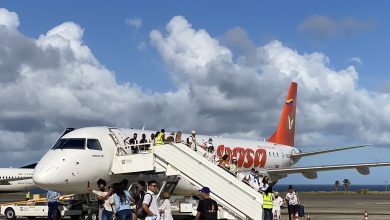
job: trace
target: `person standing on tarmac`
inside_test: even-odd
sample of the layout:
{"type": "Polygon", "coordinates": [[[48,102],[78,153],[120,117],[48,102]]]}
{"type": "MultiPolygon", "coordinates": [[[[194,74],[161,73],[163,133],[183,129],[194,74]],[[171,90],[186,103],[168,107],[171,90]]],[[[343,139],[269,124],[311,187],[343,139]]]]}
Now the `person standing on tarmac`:
{"type": "Polygon", "coordinates": [[[30,191],[28,191],[25,193],[25,197],[26,201],[30,200],[30,195],[31,195],[30,191]]]}
{"type": "Polygon", "coordinates": [[[159,220],[160,218],[160,216],[157,203],[157,197],[156,193],[158,192],[158,184],[156,181],[152,180],[151,179],[148,183],[148,189],[146,193],[145,194],[143,202],[142,201],[142,206],[147,215],[145,218],[145,220],[159,220]]]}
{"type": "Polygon", "coordinates": [[[288,194],[287,192],[285,200],[287,201],[288,206],[289,220],[295,219],[294,218],[295,213],[298,211],[299,205],[298,207],[299,201],[299,200],[298,196],[294,190],[292,185],[289,185],[288,190],[288,194]]]}
{"type": "Polygon", "coordinates": [[[58,200],[60,197],[61,196],[60,193],[52,191],[48,191],[47,193],[47,197],[48,213],[48,220],[54,220],[52,219],[58,218],[58,213],[55,212],[57,212],[58,204],[58,200]]]}
{"type": "Polygon", "coordinates": [[[197,208],[197,214],[195,218],[195,220],[217,220],[218,216],[218,206],[217,202],[210,198],[209,193],[210,195],[210,190],[208,187],[204,187],[200,190],[201,194],[202,200],[200,200],[197,208]]]}
{"type": "Polygon", "coordinates": [[[115,207],[116,216],[118,220],[132,220],[132,211],[131,206],[132,198],[128,190],[124,189],[122,183],[116,183],[114,184],[113,185],[113,192],[115,193],[113,196],[115,207]]]}
{"type": "Polygon", "coordinates": [[[272,212],[274,216],[276,211],[277,218],[280,219],[281,217],[281,207],[283,204],[283,199],[279,196],[278,192],[274,192],[274,196],[273,207],[272,212]]]}
{"type": "Polygon", "coordinates": [[[273,220],[273,216],[272,212],[273,206],[273,199],[274,195],[273,192],[272,187],[268,187],[265,191],[263,195],[263,212],[264,220],[273,220]]]}

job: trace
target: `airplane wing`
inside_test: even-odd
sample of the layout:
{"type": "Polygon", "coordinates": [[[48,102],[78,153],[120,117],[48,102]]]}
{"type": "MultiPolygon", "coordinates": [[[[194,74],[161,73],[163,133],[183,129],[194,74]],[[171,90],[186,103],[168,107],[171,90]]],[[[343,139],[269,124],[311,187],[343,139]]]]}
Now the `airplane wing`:
{"type": "Polygon", "coordinates": [[[367,144],[363,145],[351,146],[345,147],[341,147],[330,149],[323,150],[319,151],[303,152],[295,153],[291,155],[291,158],[294,160],[300,159],[302,157],[310,156],[327,153],[333,152],[346,150],[371,146],[370,144],[367,144]]]}
{"type": "Polygon", "coordinates": [[[368,175],[370,172],[369,168],[371,167],[390,166],[390,162],[378,162],[376,163],[365,163],[355,164],[333,165],[314,166],[308,167],[300,167],[282,168],[268,169],[267,171],[270,176],[274,176],[278,177],[279,176],[281,177],[286,175],[287,174],[301,173],[304,176],[309,179],[313,179],[317,178],[317,172],[320,171],[338,170],[351,169],[356,169],[360,174],[364,175],[368,175]]]}
{"type": "Polygon", "coordinates": [[[17,178],[5,179],[0,180],[0,185],[11,185],[11,184],[10,182],[22,180],[32,179],[32,177],[21,177],[17,178]]]}

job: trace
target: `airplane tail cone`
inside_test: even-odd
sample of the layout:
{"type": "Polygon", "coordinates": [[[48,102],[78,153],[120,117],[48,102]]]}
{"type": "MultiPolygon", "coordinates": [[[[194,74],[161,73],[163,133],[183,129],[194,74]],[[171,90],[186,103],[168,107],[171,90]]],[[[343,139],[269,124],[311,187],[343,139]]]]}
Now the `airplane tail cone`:
{"type": "Polygon", "coordinates": [[[292,82],[289,89],[283,109],[277,129],[273,135],[268,139],[269,142],[290,146],[294,146],[295,125],[296,105],[297,99],[296,101],[297,95],[297,84],[296,82],[292,82]]]}
{"type": "Polygon", "coordinates": [[[368,213],[366,209],[364,215],[364,220],[368,220],[368,213]]]}

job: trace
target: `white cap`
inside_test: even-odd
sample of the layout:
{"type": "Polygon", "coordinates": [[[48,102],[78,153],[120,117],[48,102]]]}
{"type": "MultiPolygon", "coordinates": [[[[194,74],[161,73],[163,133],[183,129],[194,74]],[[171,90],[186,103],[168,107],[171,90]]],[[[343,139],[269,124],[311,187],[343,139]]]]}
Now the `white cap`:
{"type": "Polygon", "coordinates": [[[232,160],[237,160],[236,157],[235,158],[233,155],[232,160]]]}
{"type": "Polygon", "coordinates": [[[193,129],[191,133],[193,134],[196,134],[196,131],[194,130],[193,129]]]}

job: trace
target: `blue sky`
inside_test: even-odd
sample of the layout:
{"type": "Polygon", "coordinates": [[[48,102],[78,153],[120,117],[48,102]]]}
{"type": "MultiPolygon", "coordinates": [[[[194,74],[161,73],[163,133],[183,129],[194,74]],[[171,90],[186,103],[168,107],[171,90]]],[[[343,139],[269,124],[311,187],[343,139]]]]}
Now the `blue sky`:
{"type": "MultiPolygon", "coordinates": [[[[45,143],[40,148],[29,149],[34,152],[33,159],[39,158],[55,136],[65,126],[83,126],[109,124],[120,126],[140,126],[145,123],[154,130],[163,127],[190,131],[193,127],[205,133],[257,138],[270,135],[280,113],[280,103],[285,95],[288,80],[296,80],[302,85],[299,91],[297,131],[299,135],[296,142],[306,150],[322,149],[328,146],[340,146],[373,142],[375,151],[363,149],[331,155],[302,159],[299,165],[318,165],[318,160],[325,164],[388,161],[390,137],[388,130],[390,126],[383,118],[389,118],[390,66],[388,60],[390,48],[389,17],[387,10],[390,5],[387,1],[358,1],[250,1],[245,4],[225,1],[199,1],[195,2],[173,1],[166,2],[138,1],[94,1],[2,1],[0,7],[16,13],[20,22],[17,29],[20,34],[34,40],[49,37],[48,31],[70,20],[80,27],[70,26],[72,31],[80,28],[84,31],[81,37],[82,44],[90,49],[92,56],[97,59],[96,71],[103,74],[109,73],[116,82],[113,88],[119,95],[130,94],[122,97],[111,97],[112,100],[127,100],[131,109],[136,102],[151,114],[160,114],[159,106],[165,106],[171,103],[160,103],[158,99],[178,99],[195,106],[196,110],[173,106],[179,110],[164,112],[168,121],[159,121],[139,116],[141,107],[125,116],[122,110],[108,108],[106,112],[91,116],[87,114],[81,121],[72,113],[62,113],[50,119],[43,113],[34,116],[41,121],[33,123],[39,131],[49,131],[51,137],[43,140],[34,131],[8,125],[15,118],[0,118],[0,130],[8,135],[23,136],[27,143],[45,143]],[[199,73],[181,63],[177,64],[180,51],[188,51],[189,45],[173,45],[169,40],[181,32],[170,33],[166,24],[176,27],[184,21],[192,25],[184,30],[205,31],[208,35],[202,35],[211,46],[202,47],[195,37],[193,46],[206,53],[226,54],[226,48],[232,55],[232,66],[244,71],[247,82],[256,82],[251,91],[239,92],[246,88],[238,83],[230,86],[236,89],[222,91],[225,84],[215,79],[213,71],[224,65],[219,64],[206,71],[208,81],[203,81],[197,77],[199,73]],[[305,60],[305,66],[311,75],[309,80],[305,75],[294,75],[298,68],[265,59],[253,65],[246,64],[263,58],[255,54],[256,60],[249,61],[252,51],[268,51],[264,54],[281,53],[281,57],[305,60]],[[223,100],[216,106],[199,107],[204,105],[203,86],[207,88],[220,83],[220,95],[211,100],[223,100]],[[193,111],[194,121],[184,117],[185,125],[178,123],[168,124],[175,115],[193,111]],[[230,107],[229,93],[234,100],[242,100],[250,104],[261,98],[258,104],[251,104],[247,109],[230,107]],[[274,70],[276,75],[288,70],[290,75],[281,78],[270,85],[270,79],[265,72],[274,70]],[[321,83],[335,72],[339,75],[347,71],[345,76],[333,78],[324,87],[321,83]],[[178,48],[177,56],[169,57],[164,48],[178,48]],[[134,101],[137,97],[153,100],[149,103],[134,101]],[[134,19],[140,20],[139,26],[128,24],[134,19]],[[249,78],[253,70],[260,78],[249,78]],[[213,40],[219,42],[219,47],[211,47],[213,40]],[[102,118],[112,111],[112,118],[102,118]],[[356,105],[346,110],[343,105],[356,105]],[[162,35],[151,36],[153,31],[162,35]],[[184,18],[174,20],[175,15],[184,18]],[[338,92],[344,88],[351,88],[346,91],[338,92]],[[322,91],[337,91],[328,94],[322,91]],[[318,88],[311,87],[319,82],[318,88]],[[266,96],[262,88],[267,88],[266,96]],[[199,101],[191,103],[191,98],[199,101]],[[134,115],[141,118],[135,121],[134,115]],[[312,103],[318,100],[318,106],[312,103]],[[240,118],[243,113],[248,116],[240,118]]],[[[317,181],[310,181],[295,175],[283,181],[298,183],[334,183],[333,179],[341,179],[345,176],[351,176],[353,182],[379,184],[385,181],[382,172],[390,173],[387,168],[372,169],[372,177],[364,177],[349,171],[342,171],[322,173],[317,181]]],[[[54,73],[59,73],[59,79],[66,78],[69,71],[60,66],[54,73]]],[[[28,112],[20,112],[20,117],[29,123],[33,120],[28,112]]],[[[8,154],[14,155],[21,160],[25,159],[19,150],[8,154]]],[[[100,108],[94,104],[82,104],[88,109],[100,108]]],[[[28,105],[27,109],[38,113],[40,108],[28,105]]],[[[67,95],[79,88],[71,84],[67,95]]],[[[79,97],[73,94],[80,103],[86,98],[94,96],[79,97]]],[[[0,141],[0,148],[5,148],[7,141],[0,141]]],[[[225,76],[234,79],[240,72],[225,76]]],[[[41,104],[41,108],[52,108],[49,104],[41,104]]],[[[190,63],[194,60],[187,57],[184,61],[190,63]]],[[[47,97],[38,92],[35,97],[47,97]]],[[[74,59],[74,66],[82,62],[74,59]]],[[[232,82],[241,81],[240,76],[232,82]]],[[[21,161],[10,165],[18,166],[21,161]]],[[[91,84],[100,88],[101,84],[91,84]]],[[[61,103],[67,103],[68,99],[64,99],[61,103]]]]}
{"type": "Polygon", "coordinates": [[[334,68],[341,68],[351,64],[350,58],[359,57],[363,60],[363,64],[358,66],[361,77],[359,84],[372,90],[379,88],[390,72],[390,63],[386,61],[390,50],[389,40],[390,34],[387,28],[390,24],[388,17],[387,10],[390,3],[386,1],[378,1],[374,4],[367,1],[345,1],[341,4],[337,1],[300,1],[296,2],[286,1],[250,1],[246,4],[222,1],[198,1],[194,3],[179,1],[162,2],[142,1],[131,2],[121,1],[112,2],[96,1],[92,3],[88,1],[41,1],[31,2],[11,1],[1,1],[1,5],[17,12],[21,20],[20,30],[28,36],[37,37],[52,27],[66,21],[73,21],[85,28],[84,42],[91,48],[98,59],[117,74],[117,79],[122,82],[130,81],[142,85],[149,85],[153,91],[162,91],[171,90],[173,86],[168,79],[164,84],[150,84],[149,75],[160,80],[165,80],[164,67],[155,51],[151,50],[140,51],[136,48],[140,42],[150,43],[148,37],[150,30],[162,28],[173,16],[183,15],[197,28],[205,29],[213,36],[220,37],[228,30],[236,26],[244,28],[252,41],[258,45],[262,45],[274,39],[281,40],[285,45],[302,53],[307,52],[321,51],[329,57],[334,68]],[[299,32],[298,27],[304,20],[313,15],[327,16],[332,19],[337,20],[347,17],[353,17],[364,21],[373,20],[373,28],[368,31],[357,31],[350,34],[318,40],[312,39],[299,32]],[[137,31],[125,24],[125,19],[142,18],[142,26],[137,31]]]}

